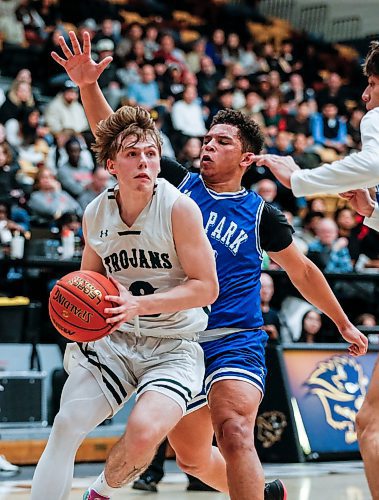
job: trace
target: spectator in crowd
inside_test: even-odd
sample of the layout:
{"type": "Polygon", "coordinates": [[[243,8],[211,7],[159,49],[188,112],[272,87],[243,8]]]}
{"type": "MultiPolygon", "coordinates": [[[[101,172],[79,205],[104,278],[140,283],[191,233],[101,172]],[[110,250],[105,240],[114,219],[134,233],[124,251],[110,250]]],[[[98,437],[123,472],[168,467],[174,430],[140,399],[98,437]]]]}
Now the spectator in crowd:
{"type": "Polygon", "coordinates": [[[4,124],[10,119],[13,118],[17,120],[22,119],[26,113],[37,105],[33,96],[30,83],[23,81],[15,81],[6,97],[6,99],[0,108],[0,122],[4,124]]]}
{"type": "Polygon", "coordinates": [[[145,48],[145,56],[148,61],[152,61],[154,58],[154,54],[158,51],[159,47],[158,40],[159,31],[157,25],[154,23],[150,23],[145,26],[145,35],[143,41],[145,48]]]}
{"type": "Polygon", "coordinates": [[[200,139],[196,137],[191,137],[186,140],[183,146],[178,155],[178,162],[190,171],[199,173],[200,163],[200,155],[202,143],[200,139]]]}
{"type": "Polygon", "coordinates": [[[341,76],[335,72],[331,72],[328,77],[326,81],[326,85],[323,89],[316,93],[315,97],[317,102],[319,112],[323,112],[322,111],[325,105],[331,102],[336,104],[338,113],[342,115],[346,115],[346,108],[345,101],[347,97],[345,89],[343,86],[341,76]]]}
{"type": "Polygon", "coordinates": [[[147,60],[145,56],[145,48],[144,44],[142,40],[136,40],[132,45],[130,52],[127,54],[126,59],[135,61],[138,66],[139,67],[141,67],[145,64],[150,62],[152,61],[147,60]]]}
{"type": "Polygon", "coordinates": [[[201,62],[205,55],[206,42],[204,38],[200,37],[200,38],[196,39],[192,44],[191,50],[185,55],[185,60],[187,68],[188,66],[189,71],[195,74],[201,71],[201,62]]]}
{"type": "Polygon", "coordinates": [[[223,65],[227,68],[236,63],[241,63],[243,55],[243,49],[240,42],[240,38],[238,34],[232,32],[227,35],[226,42],[222,49],[222,61],[223,65]]]}
{"type": "Polygon", "coordinates": [[[56,134],[65,129],[72,129],[78,133],[88,130],[89,126],[82,106],[78,101],[79,94],[78,87],[70,80],[66,80],[63,86],[62,92],[57,95],[47,106],[45,112],[45,116],[46,122],[52,133],[56,134]]]}
{"type": "Polygon", "coordinates": [[[290,132],[296,134],[303,133],[306,137],[310,137],[312,133],[311,126],[310,111],[310,107],[308,101],[301,101],[296,107],[294,114],[287,115],[286,120],[286,129],[290,132]]]}
{"type": "Polygon", "coordinates": [[[29,227],[28,227],[13,220],[10,207],[9,205],[0,202],[0,243],[2,252],[9,255],[11,242],[15,234],[22,235],[27,235],[29,227]]]}
{"type": "Polygon", "coordinates": [[[171,116],[173,128],[179,133],[179,145],[182,146],[187,137],[203,137],[206,132],[205,123],[203,115],[203,110],[199,102],[196,87],[192,85],[187,85],[183,93],[183,98],[174,103],[172,109],[171,116]]]}
{"type": "Polygon", "coordinates": [[[276,199],[278,191],[277,184],[273,181],[269,179],[261,179],[255,186],[255,190],[264,200],[277,208],[281,210],[281,206],[276,199]]]}
{"type": "Polygon", "coordinates": [[[47,145],[51,145],[53,143],[54,139],[49,129],[45,124],[40,112],[39,108],[35,107],[28,111],[19,119],[12,118],[7,121],[5,127],[7,140],[14,148],[18,148],[35,143],[38,141],[44,141],[47,145]]]}
{"type": "Polygon", "coordinates": [[[216,67],[212,59],[208,55],[204,55],[200,60],[200,71],[197,72],[196,75],[198,82],[198,92],[204,103],[208,103],[213,96],[216,88],[221,78],[221,76],[216,67]]]}
{"type": "Polygon", "coordinates": [[[34,2],[28,1],[20,2],[16,10],[16,16],[18,20],[22,22],[24,29],[24,33],[26,42],[31,46],[36,46],[41,47],[46,37],[45,25],[44,21],[37,11],[35,7],[34,2]]]}
{"type": "Polygon", "coordinates": [[[309,139],[302,133],[297,133],[293,140],[293,151],[289,153],[293,158],[296,163],[303,169],[310,169],[318,167],[321,163],[321,159],[319,155],[309,147],[309,139]]]}
{"type": "Polygon", "coordinates": [[[43,47],[40,57],[40,65],[38,69],[38,73],[42,81],[47,82],[44,91],[50,95],[55,95],[57,91],[61,90],[67,78],[67,74],[63,72],[61,67],[57,66],[51,58],[51,52],[56,51],[59,55],[64,56],[59,44],[59,36],[67,36],[62,26],[56,26],[49,35],[43,47]]]}
{"type": "Polygon", "coordinates": [[[300,336],[297,342],[301,342],[310,344],[323,342],[324,340],[322,329],[322,318],[321,313],[314,309],[310,309],[304,316],[302,320],[302,327],[300,336]]]}
{"type": "Polygon", "coordinates": [[[347,238],[338,238],[338,227],[334,220],[329,218],[325,218],[320,220],[316,227],[317,240],[309,245],[308,257],[324,272],[341,273],[351,272],[353,268],[351,257],[348,248],[348,242],[347,238]]]}
{"type": "Polygon", "coordinates": [[[317,238],[316,234],[316,230],[319,223],[326,215],[322,212],[308,210],[304,217],[303,222],[302,237],[308,245],[314,242],[317,238]]]}
{"type": "MultiPolygon", "coordinates": [[[[234,79],[234,87],[235,85],[233,96],[233,109],[241,110],[246,104],[246,100],[245,93],[250,89],[250,84],[249,80],[247,76],[243,74],[237,74],[234,79]]],[[[243,71],[241,66],[235,65],[234,69],[237,67],[243,71]]]]}
{"type": "Polygon", "coordinates": [[[66,150],[68,159],[67,162],[58,168],[58,173],[57,178],[63,189],[69,193],[73,198],[77,199],[83,192],[85,188],[92,180],[92,170],[93,164],[89,165],[85,163],[85,160],[81,159],[81,144],[75,137],[66,142],[66,150]]]}
{"type": "Polygon", "coordinates": [[[161,35],[159,42],[159,48],[154,55],[155,59],[160,57],[164,59],[165,63],[169,64],[172,63],[179,65],[183,70],[185,67],[185,59],[183,51],[175,47],[175,41],[172,35],[166,32],[161,35]]]}
{"type": "Polygon", "coordinates": [[[28,207],[31,213],[34,223],[42,225],[49,225],[61,217],[64,213],[71,212],[81,216],[83,212],[78,202],[62,189],[54,174],[47,168],[42,167],[39,171],[37,175],[33,191],[28,202],[28,207]]]}
{"type": "Polygon", "coordinates": [[[370,313],[363,313],[358,316],[354,322],[354,325],[358,326],[371,327],[376,327],[377,325],[377,321],[375,315],[370,313]]]}
{"type": "Polygon", "coordinates": [[[59,4],[54,0],[36,0],[34,3],[34,7],[36,11],[40,17],[43,21],[44,25],[44,34],[42,34],[43,39],[53,30],[56,25],[60,23],[61,19],[61,15],[60,8],[59,4]]]}
{"type": "Polygon", "coordinates": [[[357,223],[357,213],[352,209],[348,207],[344,207],[336,210],[334,218],[338,227],[338,234],[340,238],[347,238],[348,242],[348,247],[349,253],[354,264],[358,259],[364,245],[364,241],[370,231],[367,227],[357,223]]]}
{"type": "Polygon", "coordinates": [[[365,113],[362,108],[357,107],[352,110],[349,118],[347,122],[348,146],[350,149],[359,150],[361,149],[361,136],[360,127],[361,121],[365,113]]]}
{"type": "MultiPolygon", "coordinates": [[[[125,35],[117,44],[115,51],[116,58],[120,61],[124,61],[127,55],[130,51],[134,42],[142,40],[143,34],[143,29],[140,23],[136,22],[131,22],[127,28],[125,35]]],[[[160,45],[157,44],[156,51],[160,45]]]]}
{"type": "Polygon", "coordinates": [[[260,296],[261,300],[261,307],[264,325],[262,328],[265,330],[269,337],[269,341],[276,343],[280,342],[280,322],[278,312],[270,306],[270,303],[274,294],[274,284],[273,280],[269,274],[262,272],[260,280],[261,284],[260,296]]]}
{"type": "Polygon", "coordinates": [[[323,214],[325,216],[327,216],[327,206],[324,197],[315,195],[314,197],[308,198],[307,205],[308,211],[313,212],[319,212],[323,214]]]}
{"type": "Polygon", "coordinates": [[[308,103],[308,107],[309,111],[314,112],[318,109],[314,97],[314,90],[305,87],[303,79],[301,75],[297,73],[292,73],[289,78],[288,87],[283,96],[286,111],[291,115],[296,114],[299,105],[304,102],[308,103]]]}
{"type": "Polygon", "coordinates": [[[335,149],[338,154],[342,154],[346,152],[347,140],[347,130],[346,123],[338,114],[338,108],[334,102],[325,102],[322,107],[322,113],[317,113],[312,117],[311,124],[312,135],[314,140],[315,145],[321,146],[325,148],[335,149]]]}
{"type": "MultiPolygon", "coordinates": [[[[106,98],[114,110],[119,106],[122,93],[121,90],[121,82],[118,76],[117,67],[115,62],[111,61],[105,68],[99,78],[98,83],[103,91],[106,98]]],[[[97,42],[95,46],[98,57],[98,62],[100,62],[108,57],[113,57],[115,45],[111,39],[107,38],[102,38],[97,42]]]]}
{"type": "Polygon", "coordinates": [[[266,130],[265,131],[266,136],[276,137],[277,133],[282,130],[285,130],[286,126],[285,120],[280,108],[279,97],[272,95],[267,98],[265,103],[265,107],[262,112],[264,118],[266,130]]]}
{"type": "Polygon", "coordinates": [[[99,167],[95,169],[92,175],[92,179],[90,183],[86,185],[84,189],[78,198],[78,202],[82,208],[83,212],[87,205],[108,187],[114,184],[114,178],[110,176],[110,175],[106,169],[99,167]]]}
{"type": "Polygon", "coordinates": [[[162,141],[162,156],[163,156],[175,159],[176,156],[170,139],[164,131],[165,127],[165,122],[168,114],[166,108],[163,106],[158,106],[153,108],[150,113],[154,121],[157,128],[160,132],[161,137],[162,141]]]}
{"type": "Polygon", "coordinates": [[[225,43],[225,34],[224,30],[218,28],[213,31],[211,38],[206,45],[206,54],[211,58],[217,69],[221,70],[223,73],[225,69],[223,61],[223,50],[225,43]]]}
{"type": "Polygon", "coordinates": [[[93,39],[93,43],[96,44],[101,40],[111,40],[115,47],[119,43],[120,37],[117,33],[115,26],[116,22],[110,18],[106,17],[101,21],[100,27],[93,39]]]}
{"type": "Polygon", "coordinates": [[[53,137],[49,129],[44,124],[38,108],[32,108],[26,112],[22,119],[18,120],[12,119],[8,120],[5,126],[6,130],[7,138],[12,146],[18,150],[18,161],[22,167],[27,169],[31,167],[33,172],[33,167],[37,168],[42,163],[46,160],[49,152],[49,145],[53,143],[53,137]]]}
{"type": "Polygon", "coordinates": [[[293,147],[292,148],[291,135],[287,131],[283,130],[278,132],[275,139],[274,145],[268,148],[268,153],[283,156],[289,155],[292,151],[293,147]]]}
{"type": "Polygon", "coordinates": [[[264,101],[256,91],[252,88],[248,88],[245,92],[245,106],[240,110],[245,114],[249,116],[262,127],[264,126],[265,122],[263,117],[262,110],[264,106],[264,101]]]}
{"type": "MultiPolygon", "coordinates": [[[[185,86],[183,81],[184,72],[180,65],[175,63],[171,63],[167,65],[164,73],[161,78],[161,98],[168,101],[169,106],[170,105],[181,97],[183,93],[185,86]]],[[[155,68],[156,71],[156,65],[155,68]]]]}
{"type": "Polygon", "coordinates": [[[0,31],[2,35],[4,41],[9,44],[17,46],[21,46],[25,41],[25,36],[24,27],[21,21],[17,19],[16,14],[16,9],[20,2],[20,0],[9,0],[0,2],[0,31]]]}
{"type": "Polygon", "coordinates": [[[14,160],[12,151],[9,145],[5,142],[0,144],[0,202],[5,203],[11,203],[11,201],[18,197],[20,187],[17,180],[17,173],[21,167],[14,160]]]}
{"type": "Polygon", "coordinates": [[[160,92],[158,84],[155,79],[155,73],[154,68],[150,63],[145,63],[140,70],[140,82],[132,83],[129,87],[127,93],[130,105],[139,105],[149,110],[158,105],[158,101],[160,100],[160,92]]]}

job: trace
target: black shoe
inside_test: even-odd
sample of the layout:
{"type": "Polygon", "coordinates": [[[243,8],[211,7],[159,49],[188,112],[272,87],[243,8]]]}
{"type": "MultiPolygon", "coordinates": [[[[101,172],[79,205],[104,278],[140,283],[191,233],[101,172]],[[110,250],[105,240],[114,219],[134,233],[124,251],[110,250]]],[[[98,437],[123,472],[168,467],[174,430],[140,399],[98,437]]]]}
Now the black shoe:
{"type": "Polygon", "coordinates": [[[189,483],[187,487],[187,491],[219,491],[204,483],[200,480],[199,479],[192,476],[188,476],[189,478],[189,483]]]}
{"type": "Polygon", "coordinates": [[[132,486],[132,489],[153,492],[158,492],[157,486],[157,482],[153,480],[154,479],[150,476],[145,476],[147,477],[141,477],[135,481],[134,482],[132,486]]]}
{"type": "Polygon", "coordinates": [[[285,487],[282,481],[278,479],[277,480],[265,484],[264,495],[264,500],[286,500],[287,498],[287,492],[285,487]]]}

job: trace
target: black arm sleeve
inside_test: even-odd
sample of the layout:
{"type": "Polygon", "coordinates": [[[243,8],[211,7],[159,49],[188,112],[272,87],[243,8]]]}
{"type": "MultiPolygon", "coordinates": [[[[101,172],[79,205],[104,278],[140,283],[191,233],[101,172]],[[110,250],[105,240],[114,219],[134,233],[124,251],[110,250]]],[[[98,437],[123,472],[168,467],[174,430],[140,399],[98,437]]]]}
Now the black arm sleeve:
{"type": "Polygon", "coordinates": [[[285,216],[282,212],[272,205],[265,203],[262,212],[259,228],[260,247],[267,252],[278,252],[288,247],[293,241],[292,235],[294,231],[292,227],[288,222],[285,216]]]}
{"type": "Polygon", "coordinates": [[[161,171],[158,176],[165,179],[176,187],[181,183],[184,178],[188,173],[188,170],[174,159],[167,157],[162,157],[160,162],[161,166],[161,171]]]}

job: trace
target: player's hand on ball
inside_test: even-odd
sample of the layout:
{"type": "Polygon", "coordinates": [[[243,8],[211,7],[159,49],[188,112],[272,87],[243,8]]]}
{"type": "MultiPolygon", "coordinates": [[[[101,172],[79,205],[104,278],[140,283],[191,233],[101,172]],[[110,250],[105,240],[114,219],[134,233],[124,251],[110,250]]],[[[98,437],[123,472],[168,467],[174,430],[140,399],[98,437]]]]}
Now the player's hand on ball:
{"type": "Polygon", "coordinates": [[[104,313],[111,315],[106,321],[114,326],[110,332],[111,334],[120,327],[123,323],[131,321],[134,317],[138,315],[138,302],[137,297],[133,296],[126,288],[110,276],[110,279],[114,285],[119,289],[119,296],[106,296],[105,299],[119,305],[115,307],[104,309],[104,313]]]}
{"type": "Polygon", "coordinates": [[[368,346],[368,341],[367,337],[354,326],[350,323],[349,325],[341,329],[340,328],[340,332],[345,341],[351,344],[348,349],[350,355],[355,356],[360,356],[366,354],[368,346]]]}

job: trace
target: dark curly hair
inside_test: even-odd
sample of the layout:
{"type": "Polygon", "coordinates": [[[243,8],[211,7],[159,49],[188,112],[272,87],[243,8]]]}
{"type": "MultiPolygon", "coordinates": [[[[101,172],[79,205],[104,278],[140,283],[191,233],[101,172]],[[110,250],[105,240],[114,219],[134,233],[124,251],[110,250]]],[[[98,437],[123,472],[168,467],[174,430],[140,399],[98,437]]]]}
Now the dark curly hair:
{"type": "Polygon", "coordinates": [[[372,75],[379,76],[379,41],[372,41],[370,44],[370,48],[363,65],[363,71],[364,75],[368,77],[372,75]]]}
{"type": "Polygon", "coordinates": [[[242,144],[242,153],[251,152],[258,155],[261,151],[264,143],[264,138],[259,126],[255,121],[244,114],[242,112],[231,109],[225,109],[217,112],[211,123],[211,128],[218,124],[225,124],[235,126],[238,130],[238,136],[242,144]]]}

